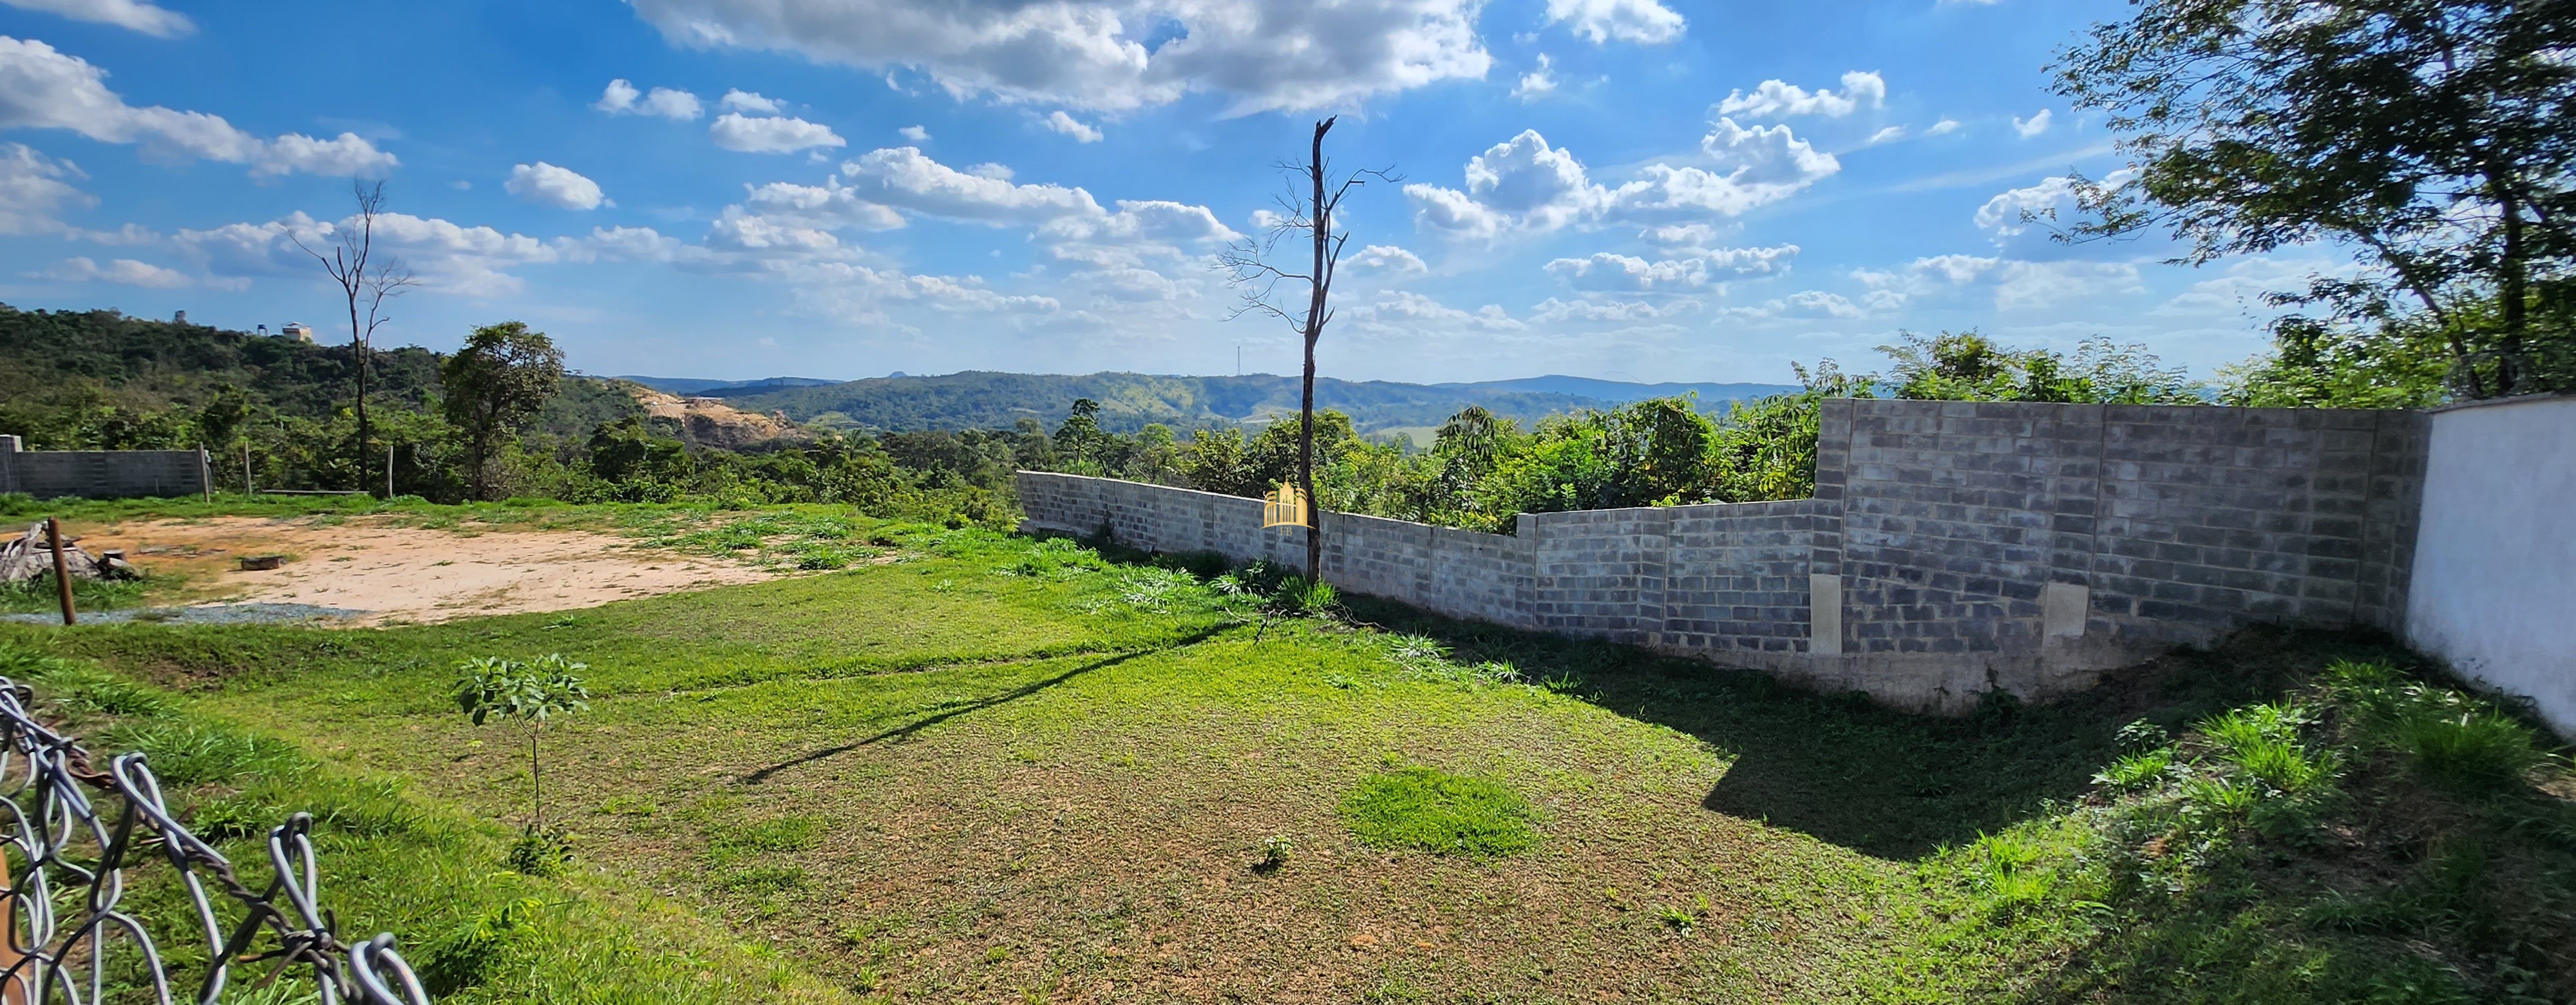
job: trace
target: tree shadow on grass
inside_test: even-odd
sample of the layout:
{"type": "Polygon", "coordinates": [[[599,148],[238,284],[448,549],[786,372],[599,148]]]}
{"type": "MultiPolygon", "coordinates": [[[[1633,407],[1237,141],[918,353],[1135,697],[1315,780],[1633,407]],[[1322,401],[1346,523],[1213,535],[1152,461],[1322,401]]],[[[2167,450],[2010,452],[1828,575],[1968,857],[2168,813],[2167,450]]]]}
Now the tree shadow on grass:
{"type": "Polygon", "coordinates": [[[2038,815],[2050,802],[2072,800],[2088,789],[2091,776],[2120,753],[2116,733],[2123,724],[2144,719],[2176,732],[2226,708],[2280,694],[2305,670],[2337,657],[2387,659],[2403,655],[2383,639],[2358,634],[2248,630],[2214,651],[2182,651],[2120,673],[2102,688],[2036,706],[1998,700],[1958,719],[1909,714],[1876,706],[1858,694],[1826,695],[1776,681],[1763,674],[1611,645],[1454,620],[1367,598],[1350,598],[1354,615],[1388,630],[1429,636],[1451,647],[1456,660],[1510,662],[1526,677],[1627,717],[1688,732],[1734,760],[1702,805],[1712,811],[1798,831],[1875,857],[1907,861],[2038,815]]]}
{"type": "Polygon", "coordinates": [[[746,784],[759,784],[788,769],[824,760],[883,742],[905,740],[925,729],[969,713],[991,708],[1027,697],[1077,677],[1143,656],[1190,647],[1211,638],[1230,626],[1218,625],[1202,629],[1161,648],[1120,653],[1077,666],[1055,675],[988,697],[950,705],[900,725],[852,742],[818,750],[750,772],[739,779],[746,784]]]}

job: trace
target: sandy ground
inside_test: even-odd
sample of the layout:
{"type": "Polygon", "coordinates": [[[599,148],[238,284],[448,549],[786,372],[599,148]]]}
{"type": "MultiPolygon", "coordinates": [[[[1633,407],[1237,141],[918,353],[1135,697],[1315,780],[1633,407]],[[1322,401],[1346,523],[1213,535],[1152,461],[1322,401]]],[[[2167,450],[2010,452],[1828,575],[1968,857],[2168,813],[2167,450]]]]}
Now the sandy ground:
{"type": "Polygon", "coordinates": [[[80,546],[93,554],[116,548],[148,572],[185,572],[194,602],[279,602],[367,611],[356,623],[431,622],[476,615],[577,609],[634,597],[776,578],[783,574],[716,559],[634,549],[626,537],[578,531],[491,531],[476,533],[397,527],[362,519],[331,526],[250,516],[190,521],[131,522],[116,526],[82,528],[80,546]],[[241,556],[288,555],[283,567],[269,571],[239,571],[241,556]]]}

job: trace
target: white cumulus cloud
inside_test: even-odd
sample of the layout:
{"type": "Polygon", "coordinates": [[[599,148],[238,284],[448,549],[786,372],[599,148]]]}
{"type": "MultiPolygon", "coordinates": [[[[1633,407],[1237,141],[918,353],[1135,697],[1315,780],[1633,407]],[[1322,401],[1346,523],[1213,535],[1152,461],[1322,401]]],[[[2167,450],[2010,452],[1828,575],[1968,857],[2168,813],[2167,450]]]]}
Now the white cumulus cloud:
{"type": "Polygon", "coordinates": [[[1165,104],[1193,91],[1232,96],[1234,113],[1320,108],[1450,80],[1483,78],[1492,62],[1475,29],[1482,0],[1345,0],[1333,4],[1263,0],[1048,0],[1044,2],[932,2],[926,0],[633,0],[635,11],[675,45],[789,51],[816,61],[887,71],[902,67],[920,71],[951,93],[1113,111],[1165,104]],[[1150,51],[1140,38],[1166,24],[1178,30],[1150,51]]]}
{"type": "Polygon", "coordinates": [[[0,234],[30,234],[59,232],[66,228],[57,218],[66,207],[87,207],[96,201],[65,179],[84,177],[72,163],[50,157],[19,143],[0,144],[0,234]]]}
{"type": "Polygon", "coordinates": [[[71,19],[120,27],[161,38],[174,38],[190,34],[195,28],[193,22],[183,14],[140,0],[0,0],[12,7],[55,14],[71,19]]]}
{"type": "Polygon", "coordinates": [[[1378,300],[1353,308],[1352,317],[1366,327],[1403,330],[1426,324],[1438,327],[1495,331],[1519,330],[1526,327],[1525,323],[1513,318],[1499,305],[1485,305],[1473,311],[1450,307],[1430,297],[1410,291],[1391,290],[1381,292],[1378,300]]]}
{"type": "Polygon", "coordinates": [[[1686,298],[1669,300],[1662,304],[1641,300],[1600,300],[1580,299],[1565,301],[1552,297],[1534,307],[1530,316],[1533,321],[1548,323],[1572,320],[1598,322],[1630,322],[1652,320],[1695,309],[1701,305],[1698,300],[1686,298]]]}
{"type": "Polygon", "coordinates": [[[0,128],[53,128],[69,130],[101,142],[139,144],[147,155],[171,160],[200,159],[251,165],[253,176],[264,177],[299,172],[324,175],[377,175],[394,168],[399,161],[351,132],[326,140],[289,132],[267,141],[235,128],[219,116],[155,106],[135,108],[105,86],[106,71],[43,43],[0,36],[0,128]]]}
{"type": "MultiPolygon", "coordinates": [[[[507,270],[520,266],[560,262],[579,247],[576,242],[544,240],[530,236],[401,213],[386,213],[374,220],[374,241],[378,251],[403,258],[428,288],[476,296],[511,294],[524,288],[524,281],[507,270]]],[[[171,237],[171,246],[218,277],[308,276],[313,264],[289,237],[313,246],[329,242],[336,231],[357,225],[354,217],[333,223],[318,221],[300,212],[266,223],[236,223],[206,230],[182,229],[171,237]]]]}
{"type": "Polygon", "coordinates": [[[1533,101],[1557,90],[1559,85],[1552,73],[1552,59],[1542,52],[1537,58],[1537,65],[1533,71],[1522,76],[1511,93],[1513,97],[1525,102],[1533,101]]]}
{"type": "MultiPolygon", "coordinates": [[[[2032,186],[2010,189],[1996,195],[1978,209],[1972,219],[1976,226],[1990,232],[1999,240],[2022,234],[2037,220],[2055,220],[2075,203],[2074,183],[2070,177],[2051,176],[2032,186]]],[[[2110,189],[2119,189],[2137,176],[2134,170],[2124,168],[2106,175],[2100,183],[2110,189]]]]}
{"type": "Polygon", "coordinates": [[[2045,107],[2027,119],[2016,117],[2011,121],[2017,134],[2023,138],[2031,138],[2046,132],[2050,127],[2053,116],[2052,110],[2045,107]]]}
{"type": "Polygon", "coordinates": [[[1679,38],[1687,28],[1682,15],[1664,6],[1657,0],[1548,0],[1546,16],[1550,24],[1566,24],[1572,32],[1595,43],[1613,40],[1658,45],[1679,38]]]}
{"type": "Polygon", "coordinates": [[[1747,128],[1723,117],[1702,140],[1702,149],[1715,168],[1654,163],[1639,169],[1637,178],[1613,188],[1593,181],[1584,165],[1568,150],[1553,146],[1531,129],[1472,158],[1466,166],[1464,191],[1420,182],[1404,187],[1422,225],[1461,238],[1492,238],[1507,230],[1550,231],[1572,225],[1621,220],[1665,224],[1696,216],[1733,216],[1788,197],[1841,170],[1836,158],[1795,137],[1789,127],[1747,128]]]}
{"type": "Polygon", "coordinates": [[[1952,254],[1916,259],[1900,274],[1855,272],[1864,283],[1896,295],[1890,299],[1898,302],[1943,287],[1991,287],[1995,308],[2006,311],[2041,307],[2078,298],[2142,292],[2138,267],[2129,262],[2039,261],[1952,254]]]}
{"type": "Polygon", "coordinates": [[[846,141],[826,126],[798,118],[781,116],[753,117],[729,112],[715,118],[710,127],[710,135],[717,146],[733,151],[763,153],[786,153],[812,148],[846,146],[846,141]]]}
{"type": "Polygon", "coordinates": [[[1849,320],[1867,317],[1873,308],[1866,308],[1841,295],[1825,291],[1807,290],[1748,306],[1722,308],[1715,313],[1719,320],[1748,321],[1763,321],[1779,319],[1827,320],[1849,320]]]}
{"type": "Polygon", "coordinates": [[[1001,225],[1037,226],[1059,218],[1105,216],[1105,212],[1086,190],[1049,184],[1016,185],[1010,181],[962,172],[933,160],[914,147],[877,149],[844,164],[841,172],[857,195],[874,202],[937,217],[1001,225]]]}
{"type": "Polygon", "coordinates": [[[655,116],[680,121],[694,120],[703,114],[703,104],[695,95],[687,91],[655,86],[649,93],[640,91],[627,80],[621,78],[610,81],[599,100],[591,107],[613,115],[630,114],[655,116]]]}
{"type": "Polygon", "coordinates": [[[732,111],[765,114],[777,114],[784,111],[779,102],[759,94],[730,88],[719,101],[719,107],[732,111]]]}
{"type": "Polygon", "coordinates": [[[1715,111],[1721,115],[1766,118],[1813,115],[1834,118],[1846,116],[1860,109],[1884,107],[1886,84],[1878,72],[1851,71],[1841,76],[1842,90],[1820,89],[1813,93],[1777,79],[1765,80],[1751,93],[1736,90],[1719,103],[1715,111]]]}
{"type": "Polygon", "coordinates": [[[116,259],[102,267],[88,257],[76,256],[62,261],[37,275],[41,278],[62,282],[82,282],[101,281],[149,288],[170,289],[192,285],[189,277],[177,271],[132,259],[116,259]]]}
{"type": "Polygon", "coordinates": [[[1055,110],[1040,121],[1048,130],[1071,137],[1082,143],[1100,142],[1104,137],[1102,131],[1091,125],[1081,122],[1062,110],[1055,110]]]}
{"type": "Polygon", "coordinates": [[[1624,186],[1615,194],[1618,207],[1623,214],[1645,218],[1684,213],[1737,215],[1789,197],[1840,170],[1838,159],[1795,137],[1789,126],[1747,128],[1723,117],[1702,141],[1703,150],[1717,166],[1717,170],[1654,164],[1641,170],[1641,179],[1624,186]]]}
{"type": "Polygon", "coordinates": [[[904,139],[915,144],[929,142],[930,135],[925,126],[914,125],[900,128],[897,133],[904,139]]]}
{"type": "Polygon", "coordinates": [[[515,164],[504,186],[506,192],[531,202],[572,210],[594,210],[606,201],[600,188],[593,180],[569,169],[540,161],[534,164],[515,164]]]}
{"type": "Polygon", "coordinates": [[[1769,274],[1785,269],[1800,249],[1793,244],[1773,247],[1706,249],[1677,258],[1653,260],[1603,251],[1584,258],[1558,258],[1542,267],[1578,289],[1638,292],[1669,291],[1679,288],[1697,288],[1732,277],[1769,274]]]}
{"type": "Polygon", "coordinates": [[[1370,270],[1404,273],[1427,271],[1427,264],[1418,256],[1404,248],[1392,245],[1367,245],[1358,255],[1351,259],[1351,264],[1370,270]]]}
{"type": "Polygon", "coordinates": [[[1610,205],[1611,195],[1605,187],[1591,181],[1585,167],[1571,151],[1554,147],[1536,130],[1528,130],[1471,158],[1465,168],[1465,192],[1421,183],[1404,187],[1425,224],[1463,236],[1490,237],[1509,226],[1544,232],[1598,217],[1610,205]]]}

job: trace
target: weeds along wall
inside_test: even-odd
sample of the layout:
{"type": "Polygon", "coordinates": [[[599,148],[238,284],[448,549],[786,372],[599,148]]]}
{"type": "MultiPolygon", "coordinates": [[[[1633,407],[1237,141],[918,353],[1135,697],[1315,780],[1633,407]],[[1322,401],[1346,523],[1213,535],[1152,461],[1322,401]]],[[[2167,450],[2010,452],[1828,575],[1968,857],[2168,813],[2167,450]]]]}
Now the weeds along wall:
{"type": "Polygon", "coordinates": [[[0,434],[0,492],[26,493],[39,498],[75,497],[92,498],[159,497],[201,494],[208,489],[208,460],[203,451],[23,451],[18,436],[0,434]]]}
{"type": "MultiPolygon", "coordinates": [[[[1605,639],[1767,671],[1829,690],[1860,690],[1894,706],[1961,712],[1995,689],[2034,699],[2089,687],[2104,673],[2179,644],[2203,644],[2248,623],[2402,628],[2426,451],[2427,417],[2405,412],[1857,400],[1824,403],[1815,497],[1796,501],[1522,514],[1510,536],[1326,513],[1325,577],[1340,587],[1458,617],[1605,639]]],[[[1023,471],[1018,486],[1029,527],[1089,535],[1105,529],[1130,546],[1303,564],[1303,528],[1262,529],[1260,501],[1107,479],[1023,471]]]]}

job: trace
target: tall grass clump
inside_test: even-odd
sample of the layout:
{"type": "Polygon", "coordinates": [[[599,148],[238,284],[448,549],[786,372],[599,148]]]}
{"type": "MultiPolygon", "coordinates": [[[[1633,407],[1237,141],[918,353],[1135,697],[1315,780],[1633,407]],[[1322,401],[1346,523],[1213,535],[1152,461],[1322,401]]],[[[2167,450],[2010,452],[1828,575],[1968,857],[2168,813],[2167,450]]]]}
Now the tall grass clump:
{"type": "Polygon", "coordinates": [[[2207,716],[2173,739],[2146,722],[2120,731],[2125,751],[2096,775],[2094,796],[2069,817],[2097,835],[2072,853],[2034,857],[2013,833],[1982,839],[1957,859],[1962,882],[2004,912],[2071,887],[2085,890],[2102,919],[2082,940],[2081,965],[2055,979],[2065,1000],[2199,1000],[2218,988],[2232,1001],[2538,1002],[2576,999],[2576,974],[2557,947],[2576,944],[2576,808],[2565,795],[2576,788],[2539,733],[2498,704],[2379,663],[2337,661],[2309,674],[2278,697],[2207,716]]]}

